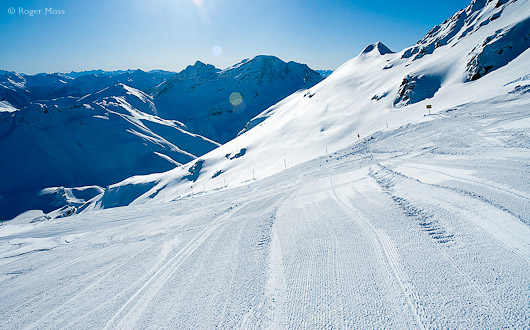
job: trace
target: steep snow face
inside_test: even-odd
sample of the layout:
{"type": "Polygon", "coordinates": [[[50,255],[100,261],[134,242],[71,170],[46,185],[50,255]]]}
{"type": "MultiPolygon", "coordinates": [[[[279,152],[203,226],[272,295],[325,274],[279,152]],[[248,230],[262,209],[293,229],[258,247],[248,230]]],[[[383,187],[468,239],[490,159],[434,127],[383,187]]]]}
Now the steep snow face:
{"type": "MultiPolygon", "coordinates": [[[[462,39],[477,32],[487,33],[487,37],[480,36],[483,40],[469,53],[468,68],[466,76],[467,80],[475,80],[488,73],[510,62],[530,47],[530,24],[525,9],[518,15],[518,19],[510,22],[510,13],[505,14],[506,4],[514,4],[517,0],[473,0],[467,8],[460,10],[440,25],[435,27],[422,39],[414,46],[409,48],[402,54],[402,58],[412,58],[416,60],[434,52],[437,48],[450,44],[455,45],[462,39]],[[500,29],[483,28],[502,17],[505,24],[492,24],[500,29]]],[[[524,7],[525,0],[521,0],[516,6],[524,7]]]]}
{"type": "Polygon", "coordinates": [[[5,101],[0,101],[0,112],[14,112],[18,110],[18,109],[13,107],[9,102],[5,101]]]}
{"type": "Polygon", "coordinates": [[[116,111],[133,109],[145,114],[157,115],[157,110],[150,96],[136,89],[120,83],[120,84],[103,89],[93,94],[86,95],[78,100],[77,103],[82,104],[94,103],[112,106],[115,105],[116,111]],[[121,107],[121,105],[126,103],[128,106],[121,107]]]}
{"type": "MultiPolygon", "coordinates": [[[[416,103],[429,98],[432,98],[436,92],[441,88],[441,77],[437,75],[416,75],[412,74],[406,76],[401,83],[397,96],[394,102],[394,106],[398,107],[402,107],[406,105],[416,103]]],[[[379,100],[380,96],[373,98],[379,100]]]]}
{"type": "Polygon", "coordinates": [[[158,86],[154,95],[155,103],[161,117],[179,120],[186,124],[191,130],[220,142],[226,142],[236,136],[244,127],[248,120],[295,91],[311,87],[322,80],[320,75],[305,65],[293,62],[286,63],[273,56],[258,56],[244,61],[224,70],[220,70],[210,65],[198,62],[179,73],[165,83],[158,86]]]}
{"type": "MultiPolygon", "coordinates": [[[[357,142],[372,134],[420,121],[427,121],[439,111],[509,93],[513,91],[525,92],[530,84],[530,50],[519,45],[516,53],[505,51],[495,56],[496,69],[473,81],[468,80],[469,63],[485,48],[480,46],[494,41],[488,37],[525,23],[530,15],[530,0],[513,1],[473,1],[469,6],[429,32],[417,45],[397,53],[390,53],[379,44],[371,45],[362,53],[344,64],[322,82],[308,90],[294,93],[257,116],[247,125],[248,130],[233,140],[181,168],[147,177],[130,178],[106,190],[105,199],[120,200],[120,187],[128,187],[128,200],[137,186],[153,185],[148,191],[139,188],[132,204],[152,202],[189,195],[198,190],[213,191],[226,186],[234,187],[275,174],[297,164],[357,142]],[[198,171],[196,165],[199,160],[201,165],[198,171]],[[506,56],[502,62],[497,56],[506,56]]],[[[90,207],[108,207],[103,199],[95,199],[90,207]]],[[[509,35],[524,41],[519,32],[509,35]]],[[[241,69],[245,62],[229,70],[241,69]]],[[[481,57],[486,61],[491,59],[490,55],[481,57]]]]}
{"type": "Polygon", "coordinates": [[[470,54],[471,58],[468,63],[466,80],[470,81],[478,79],[487,74],[505,65],[516,58],[530,47],[530,18],[528,18],[512,26],[501,29],[496,31],[485,39],[482,44],[477,45],[470,54]]]}
{"type": "MultiPolygon", "coordinates": [[[[156,116],[156,110],[150,96],[129,86],[119,84],[78,100],[74,98],[63,98],[31,104],[17,111],[8,110],[0,112],[0,149],[5,156],[0,164],[0,216],[9,218],[29,209],[39,209],[48,212],[55,209],[62,202],[71,201],[63,197],[64,189],[38,193],[43,188],[59,186],[74,187],[89,185],[107,185],[135,175],[166,171],[188,162],[218,146],[214,141],[188,132],[183,124],[176,121],[164,120],[156,116]]],[[[78,206],[79,200],[68,204],[78,206]]]]}

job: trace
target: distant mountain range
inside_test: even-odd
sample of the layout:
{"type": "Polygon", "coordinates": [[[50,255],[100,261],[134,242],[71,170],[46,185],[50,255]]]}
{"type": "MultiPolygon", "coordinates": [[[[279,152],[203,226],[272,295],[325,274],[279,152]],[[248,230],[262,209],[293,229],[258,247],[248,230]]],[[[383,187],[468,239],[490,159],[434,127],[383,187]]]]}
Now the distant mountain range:
{"type": "Polygon", "coordinates": [[[250,119],[271,105],[297,90],[311,87],[322,80],[319,74],[304,65],[292,62],[286,63],[272,56],[258,56],[223,71],[199,62],[179,73],[135,70],[108,72],[100,70],[81,72],[28,75],[0,70],[0,149],[7,158],[0,163],[0,216],[8,218],[28,209],[40,209],[47,212],[64,205],[66,200],[79,205],[98,194],[98,189],[71,190],[68,194],[75,192],[83,197],[67,197],[64,189],[43,189],[53,187],[105,186],[132,176],[166,171],[191,161],[219,146],[218,142],[233,139],[250,119]]]}

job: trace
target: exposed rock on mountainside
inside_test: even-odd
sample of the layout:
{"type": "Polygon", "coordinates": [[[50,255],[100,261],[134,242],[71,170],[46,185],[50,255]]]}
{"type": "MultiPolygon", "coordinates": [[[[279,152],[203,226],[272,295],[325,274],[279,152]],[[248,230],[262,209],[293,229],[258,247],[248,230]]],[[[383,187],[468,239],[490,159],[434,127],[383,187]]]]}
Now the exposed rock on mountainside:
{"type": "Polygon", "coordinates": [[[468,81],[476,80],[497,69],[505,65],[520,55],[530,47],[530,18],[529,18],[513,26],[495,31],[495,33],[486,38],[483,42],[475,47],[470,54],[470,59],[467,65],[467,73],[466,77],[468,81]]]}
{"type": "Polygon", "coordinates": [[[413,104],[434,96],[441,86],[441,81],[440,77],[431,75],[416,75],[412,74],[406,76],[403,80],[399,88],[398,95],[394,102],[395,107],[402,107],[409,104],[413,104]]]}

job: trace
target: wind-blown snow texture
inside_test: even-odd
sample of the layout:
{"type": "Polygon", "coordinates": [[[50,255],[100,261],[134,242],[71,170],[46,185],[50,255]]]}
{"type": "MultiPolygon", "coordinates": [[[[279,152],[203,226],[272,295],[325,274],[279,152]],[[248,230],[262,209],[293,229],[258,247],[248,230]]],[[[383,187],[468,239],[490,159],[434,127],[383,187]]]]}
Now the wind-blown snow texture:
{"type": "MultiPolygon", "coordinates": [[[[420,58],[402,56],[418,46],[393,54],[376,47],[351,60],[314,88],[296,93],[259,115],[259,123],[230,142],[177,170],[132,178],[108,187],[75,216],[48,221],[32,211],[0,226],[0,328],[106,328],[170,328],[311,329],[318,328],[527,329],[530,324],[530,171],[530,55],[528,48],[503,65],[470,82],[466,73],[479,45],[495,32],[525,21],[530,14],[530,1],[474,2],[465,10],[469,22],[455,15],[427,36],[440,44],[420,58]],[[421,77],[439,77],[439,90],[423,99],[413,92],[430,90],[421,77]],[[416,77],[404,85],[404,77],[416,77]],[[432,104],[431,115],[424,107],[432,104]],[[130,204],[119,208],[99,209],[130,204]]],[[[81,196],[84,190],[64,192],[81,196]]]]}

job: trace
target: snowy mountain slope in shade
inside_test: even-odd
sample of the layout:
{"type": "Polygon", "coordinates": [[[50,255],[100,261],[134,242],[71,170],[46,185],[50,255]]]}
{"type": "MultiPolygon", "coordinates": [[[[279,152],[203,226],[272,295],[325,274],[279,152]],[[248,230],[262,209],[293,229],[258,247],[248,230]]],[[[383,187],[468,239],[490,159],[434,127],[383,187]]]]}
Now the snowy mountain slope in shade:
{"type": "Polygon", "coordinates": [[[97,92],[105,88],[111,87],[121,83],[149,94],[154,90],[156,86],[162,83],[175,74],[175,73],[164,71],[155,71],[145,72],[141,70],[135,70],[108,72],[100,70],[86,72],[65,74],[60,73],[28,75],[5,71],[0,71],[0,100],[9,102],[13,106],[19,108],[29,105],[31,102],[47,100],[63,97],[80,97],[97,92]]]}
{"type": "MultiPolygon", "coordinates": [[[[55,217],[58,213],[49,211],[60,208],[60,215],[68,215],[89,199],[74,198],[65,193],[67,187],[103,185],[114,183],[132,175],[161,172],[190,161],[214,149],[219,143],[191,132],[190,128],[180,121],[161,119],[152,97],[148,94],[169,77],[176,76],[172,81],[185,85],[215,82],[219,74],[233,75],[234,71],[223,72],[211,66],[199,62],[177,74],[163,71],[144,72],[140,70],[109,72],[98,70],[91,72],[64,74],[40,74],[31,76],[0,70],[0,118],[0,146],[6,145],[13,159],[0,166],[8,175],[0,181],[0,207],[5,205],[0,216],[6,218],[12,217],[23,211],[35,208],[46,212],[48,216],[55,217]],[[123,149],[117,143],[127,143],[123,149]],[[19,174],[23,176],[20,180],[15,177],[19,174]]],[[[313,74],[306,66],[262,58],[265,64],[272,60],[283,63],[285,70],[279,73],[268,65],[259,66],[247,64],[261,61],[259,57],[253,60],[247,60],[237,65],[242,75],[222,79],[237,81],[241,91],[255,85],[256,74],[264,74],[259,83],[266,81],[267,87],[262,94],[267,101],[280,99],[309,72],[313,74]],[[281,82],[290,79],[296,81],[284,90],[281,83],[272,89],[273,78],[281,82]]],[[[242,126],[256,113],[248,112],[236,114],[242,126]]],[[[197,97],[189,108],[201,107],[206,97],[197,97]]],[[[126,204],[134,199],[132,194],[131,198],[111,203],[116,206],[126,204]]],[[[168,91],[171,84],[162,84],[158,92],[168,91]]],[[[237,109],[244,109],[242,103],[237,109]]]]}
{"type": "Polygon", "coordinates": [[[105,106],[116,106],[116,111],[124,110],[129,114],[128,109],[135,109],[142,113],[149,115],[157,115],[157,111],[151,97],[145,93],[126,85],[119,83],[120,84],[105,88],[92,94],[89,94],[78,99],[75,103],[78,104],[85,104],[96,103],[105,106]],[[129,107],[119,107],[124,102],[128,103],[129,107]]]}
{"type": "Polygon", "coordinates": [[[529,84],[530,66],[529,39],[518,33],[507,33],[525,25],[530,15],[530,2],[526,0],[503,2],[489,2],[476,0],[463,10],[468,18],[463,21],[458,14],[430,32],[420,43],[399,53],[390,53],[380,44],[373,45],[343,65],[323,81],[309,90],[297,92],[268,109],[249,123],[250,130],[219,148],[184,167],[160,174],[131,178],[107,188],[105,195],[92,201],[91,208],[109,207],[106,201],[118,201],[126,190],[128,202],[135,193],[136,187],[152,186],[150,190],[138,189],[132,204],[155,202],[189,195],[198,189],[214,190],[227,185],[231,187],[243,185],[254,179],[264,178],[299,163],[342,148],[371,134],[414,122],[431,120],[425,105],[432,105],[431,113],[509,93],[529,84]],[[490,71],[479,79],[468,81],[469,65],[474,62],[480,49],[488,49],[500,34],[513,36],[518,47],[507,51],[488,52],[488,56],[480,58],[507,64],[490,71]],[[420,49],[429,39],[434,48],[431,53],[420,49]],[[407,56],[417,48],[420,56],[407,56]]]}
{"type": "Polygon", "coordinates": [[[65,198],[64,188],[41,192],[46,187],[77,187],[89,185],[107,185],[135,175],[166,171],[191,160],[215,148],[218,144],[201,136],[189,133],[181,123],[157,118],[151,96],[123,84],[119,84],[78,100],[74,98],[56,99],[43,104],[35,103],[17,111],[0,111],[0,149],[5,156],[0,164],[0,216],[7,219],[27,210],[38,209],[48,212],[62,206],[65,201],[71,201],[65,205],[78,206],[91,198],[65,198]]]}
{"type": "Polygon", "coordinates": [[[530,323],[530,278],[527,273],[530,267],[530,151],[530,90],[527,80],[513,84],[522,86],[514,93],[442,111],[423,122],[381,131],[341,151],[306,162],[251,184],[202,196],[198,185],[194,197],[157,204],[138,205],[84,213],[66,219],[23,223],[23,216],[0,227],[0,329],[340,329],[526,329],[530,323]]]}
{"type": "Polygon", "coordinates": [[[56,91],[62,88],[73,80],[72,78],[59,74],[48,74],[26,75],[13,72],[4,71],[0,71],[0,100],[4,102],[8,102],[14,107],[19,108],[27,105],[32,102],[30,101],[47,99],[51,98],[55,95],[56,91]]]}
{"type": "Polygon", "coordinates": [[[293,62],[286,63],[273,56],[265,56],[261,55],[244,61],[224,70],[217,69],[213,66],[198,62],[184,70],[159,86],[154,94],[155,103],[162,118],[177,119],[185,123],[191,130],[220,142],[225,142],[234,138],[250,119],[280,100],[298,90],[311,87],[322,80],[320,75],[305,65],[293,62]]]}

